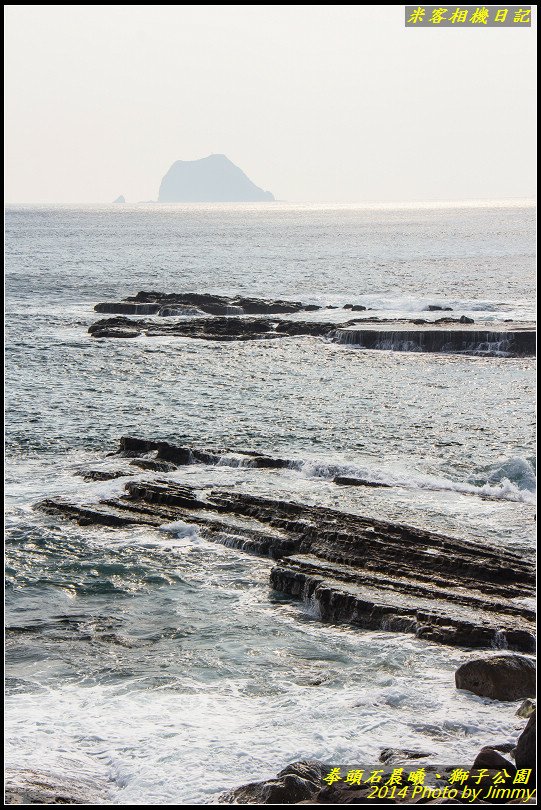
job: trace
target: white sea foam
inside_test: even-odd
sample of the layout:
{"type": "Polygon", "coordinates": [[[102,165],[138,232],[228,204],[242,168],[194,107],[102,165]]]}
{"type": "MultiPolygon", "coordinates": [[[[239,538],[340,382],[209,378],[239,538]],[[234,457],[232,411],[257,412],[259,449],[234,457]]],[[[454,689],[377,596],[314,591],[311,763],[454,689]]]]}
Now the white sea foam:
{"type": "Polygon", "coordinates": [[[484,481],[453,481],[443,477],[411,472],[407,474],[368,467],[360,467],[355,465],[328,464],[313,460],[302,462],[293,462],[291,467],[307,477],[326,478],[331,479],[337,476],[347,476],[387,485],[407,488],[440,491],[453,491],[458,493],[518,502],[535,503],[535,473],[531,464],[525,459],[513,458],[496,467],[484,481]],[[516,476],[515,480],[510,480],[516,476]]]}
{"type": "MultiPolygon", "coordinates": [[[[437,762],[443,758],[463,767],[472,760],[487,738],[513,742],[524,723],[517,723],[516,704],[498,704],[452,689],[452,672],[469,654],[425,644],[412,638],[401,638],[398,646],[395,634],[351,632],[344,628],[321,628],[316,621],[300,625],[274,611],[276,626],[265,621],[267,633],[261,633],[257,648],[254,639],[241,638],[240,653],[247,644],[248,664],[255,663],[249,675],[240,671],[230,674],[230,661],[221,662],[221,676],[201,683],[201,674],[187,666],[180,679],[152,688],[135,678],[122,685],[112,683],[86,686],[72,683],[26,695],[22,702],[17,694],[7,698],[8,766],[38,768],[71,776],[108,778],[114,804],[141,803],[158,804],[213,803],[221,791],[274,775],[290,762],[307,757],[362,768],[376,767],[382,747],[427,748],[437,762]],[[258,674],[257,663],[261,654],[275,656],[275,667],[258,674]],[[272,651],[284,635],[292,644],[272,651]],[[77,752],[71,761],[65,752],[77,752]],[[385,727],[384,737],[374,731],[385,727]]],[[[258,619],[258,607],[251,605],[252,623],[258,619]]]]}

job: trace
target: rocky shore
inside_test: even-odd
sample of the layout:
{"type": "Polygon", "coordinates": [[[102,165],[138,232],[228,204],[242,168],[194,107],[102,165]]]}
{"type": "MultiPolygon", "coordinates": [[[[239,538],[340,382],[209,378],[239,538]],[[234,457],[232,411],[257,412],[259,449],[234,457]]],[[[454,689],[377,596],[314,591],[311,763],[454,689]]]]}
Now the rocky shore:
{"type": "MultiPolygon", "coordinates": [[[[327,508],[204,486],[188,486],[167,478],[167,474],[189,464],[218,465],[230,463],[262,470],[290,469],[296,462],[250,450],[209,449],[125,436],[108,460],[109,470],[81,470],[79,474],[90,482],[128,475],[123,495],[87,504],[51,498],[37,505],[44,513],[76,521],[82,526],[98,524],[114,527],[139,525],[157,528],[180,520],[198,527],[205,539],[275,560],[270,573],[270,585],[277,593],[312,604],[323,622],[342,623],[361,629],[410,633],[431,642],[488,651],[460,666],[455,675],[455,688],[500,701],[526,700],[516,714],[528,720],[516,744],[489,739],[472,763],[441,761],[428,751],[382,749],[379,763],[366,763],[359,749],[359,762],[321,762],[309,760],[290,763],[275,776],[227,791],[218,798],[218,804],[342,804],[367,803],[408,804],[468,804],[535,803],[535,703],[535,666],[531,658],[510,651],[534,652],[535,613],[525,605],[534,597],[534,560],[469,540],[327,508]],[[146,471],[159,474],[150,481],[140,477],[146,471]]],[[[11,775],[6,803],[84,803],[90,787],[21,771],[11,775]]],[[[336,475],[336,486],[382,486],[380,482],[336,475]]],[[[105,791],[100,803],[108,803],[105,791]]]]}
{"type": "Polygon", "coordinates": [[[421,751],[386,749],[381,751],[379,762],[367,767],[366,763],[330,764],[312,760],[294,762],[287,766],[274,777],[260,782],[253,782],[223,793],[217,801],[222,804],[354,804],[376,803],[399,804],[536,804],[536,767],[535,750],[536,716],[534,711],[515,746],[494,744],[483,748],[470,766],[436,763],[429,753],[421,751]]]}
{"type": "MultiPolygon", "coordinates": [[[[497,328],[489,324],[474,325],[474,320],[464,315],[440,317],[434,320],[416,319],[388,319],[369,315],[340,322],[286,319],[281,316],[337,308],[332,305],[325,307],[300,302],[223,296],[196,293],[168,294],[153,292],[141,292],[122,301],[97,303],[94,311],[117,316],[98,320],[87,330],[95,338],[126,338],[171,336],[223,341],[237,341],[306,336],[325,338],[341,344],[364,349],[501,356],[535,356],[535,329],[530,325],[508,323],[497,328]],[[156,320],[125,317],[130,316],[154,316],[156,320]]],[[[363,305],[347,304],[341,308],[347,311],[366,311],[363,305]]],[[[451,309],[432,305],[426,309],[431,312],[451,309]]]]}

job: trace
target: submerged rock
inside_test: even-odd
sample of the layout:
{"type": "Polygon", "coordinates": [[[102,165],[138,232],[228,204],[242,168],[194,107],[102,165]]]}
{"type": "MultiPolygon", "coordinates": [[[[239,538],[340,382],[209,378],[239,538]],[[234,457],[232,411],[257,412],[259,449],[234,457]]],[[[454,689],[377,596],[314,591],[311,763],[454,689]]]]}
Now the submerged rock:
{"type": "Polygon", "coordinates": [[[408,749],[387,748],[382,750],[379,756],[379,760],[387,765],[396,765],[396,764],[411,760],[424,759],[431,756],[430,752],[408,749]]]}
{"type": "Polygon", "coordinates": [[[83,471],[76,473],[79,475],[86,481],[97,481],[95,482],[111,480],[131,474],[126,470],[89,470],[87,471],[83,471]]]}
{"type": "Polygon", "coordinates": [[[514,701],[522,698],[535,696],[536,678],[536,667],[533,661],[523,656],[513,655],[499,655],[493,657],[469,661],[460,666],[455,674],[455,681],[457,689],[464,689],[480,696],[505,701],[514,701]]]}
{"type": "Polygon", "coordinates": [[[121,328],[114,325],[107,325],[93,333],[95,338],[114,338],[118,339],[135,338],[140,335],[140,331],[135,329],[121,328]]]}

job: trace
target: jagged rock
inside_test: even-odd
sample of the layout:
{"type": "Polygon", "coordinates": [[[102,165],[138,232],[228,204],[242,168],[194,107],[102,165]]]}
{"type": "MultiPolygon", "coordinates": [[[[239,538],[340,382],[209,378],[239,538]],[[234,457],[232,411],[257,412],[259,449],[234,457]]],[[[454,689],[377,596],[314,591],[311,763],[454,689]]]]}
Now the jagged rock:
{"type": "Polygon", "coordinates": [[[321,786],[324,767],[320,762],[307,760],[293,763],[285,768],[273,779],[248,784],[222,794],[218,799],[218,803],[227,804],[295,804],[312,798],[317,793],[321,786]]]}
{"type": "Polygon", "coordinates": [[[205,158],[191,161],[178,160],[174,163],[163,178],[160,186],[158,201],[163,203],[188,202],[233,202],[274,201],[274,195],[258,187],[234,164],[224,154],[213,154],[205,158]]]}
{"type": "MultiPolygon", "coordinates": [[[[343,324],[309,321],[273,321],[268,319],[230,316],[217,316],[210,318],[187,318],[181,321],[158,323],[119,316],[97,321],[89,327],[88,332],[94,337],[135,337],[139,334],[150,336],[172,336],[196,338],[210,340],[247,340],[277,338],[302,335],[329,338],[341,344],[374,350],[412,351],[472,354],[477,355],[535,356],[535,334],[533,330],[519,328],[505,331],[489,329],[484,330],[436,329],[413,329],[404,322],[397,324],[397,329],[379,329],[374,321],[370,326],[354,327],[355,321],[343,324]]],[[[116,305],[103,305],[110,310],[115,310],[116,305]]],[[[137,305],[119,304],[118,308],[128,307],[137,305]]]]}
{"type": "MultiPolygon", "coordinates": [[[[232,297],[203,293],[165,293],[153,291],[142,291],[119,302],[103,302],[95,305],[95,311],[119,316],[136,315],[155,315],[159,318],[183,316],[182,320],[167,322],[135,320],[125,317],[103,319],[91,325],[88,332],[95,337],[135,337],[138,333],[150,336],[173,336],[217,340],[248,340],[298,336],[324,337],[342,344],[364,348],[400,351],[417,351],[506,356],[534,356],[536,345],[535,329],[531,325],[520,324],[495,330],[493,326],[475,330],[470,328],[474,321],[464,315],[460,318],[442,318],[430,323],[422,319],[394,319],[371,317],[338,323],[240,317],[244,316],[279,315],[323,309],[319,305],[290,301],[258,299],[240,296],[232,297]],[[199,317],[205,314],[213,318],[199,317]],[[382,323],[390,325],[381,328],[382,323]]],[[[362,305],[347,304],[342,308],[352,310],[366,310],[362,305]]]]}
{"type": "Polygon", "coordinates": [[[26,769],[19,770],[8,768],[5,774],[5,804],[65,804],[100,805],[109,803],[108,786],[103,780],[93,780],[68,777],[62,774],[26,769]]]}
{"type": "Polygon", "coordinates": [[[523,718],[528,718],[534,713],[536,709],[536,702],[530,699],[526,699],[521,705],[517,711],[516,715],[523,718]]]}
{"type": "Polygon", "coordinates": [[[455,674],[455,681],[457,689],[464,689],[480,696],[505,701],[512,701],[527,697],[535,696],[536,667],[533,661],[522,656],[512,655],[499,655],[494,657],[469,661],[460,666],[455,674]]]}
{"type": "Polygon", "coordinates": [[[285,321],[275,322],[258,318],[221,317],[188,319],[171,323],[159,324],[147,321],[133,321],[121,316],[98,321],[91,325],[88,331],[94,338],[109,337],[135,337],[139,334],[150,336],[172,336],[196,338],[210,340],[250,340],[280,338],[288,336],[304,335],[321,336],[329,335],[336,330],[336,324],[298,321],[285,321]]]}
{"type": "Polygon", "coordinates": [[[517,769],[530,768],[533,770],[533,776],[535,780],[536,758],[536,711],[530,717],[526,726],[519,738],[517,744],[515,751],[515,760],[517,769]]]}
{"type": "Polygon", "coordinates": [[[428,311],[453,311],[453,307],[448,307],[437,305],[428,305],[426,309],[428,311]]]}

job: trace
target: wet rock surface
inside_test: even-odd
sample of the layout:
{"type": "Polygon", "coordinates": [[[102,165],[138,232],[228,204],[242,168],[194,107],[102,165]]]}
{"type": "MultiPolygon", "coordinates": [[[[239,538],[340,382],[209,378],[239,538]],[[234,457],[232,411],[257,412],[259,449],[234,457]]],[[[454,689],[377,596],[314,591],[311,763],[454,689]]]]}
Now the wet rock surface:
{"type": "Polygon", "coordinates": [[[536,683],[536,667],[533,661],[523,656],[513,655],[501,655],[469,661],[460,666],[455,675],[456,688],[467,690],[479,696],[505,701],[514,701],[523,698],[535,697],[536,683]]]}
{"type": "Polygon", "coordinates": [[[5,804],[78,804],[96,805],[109,804],[108,797],[108,787],[106,783],[96,780],[76,779],[53,773],[24,769],[19,770],[8,768],[5,774],[5,804]]]}
{"type": "MultiPolygon", "coordinates": [[[[278,560],[270,575],[272,588],[293,598],[309,601],[316,607],[323,621],[349,624],[365,629],[412,633],[430,641],[466,647],[506,646],[509,650],[534,651],[534,613],[519,601],[533,594],[534,572],[532,560],[482,544],[407,526],[325,508],[221,489],[197,488],[164,479],[146,481],[128,480],[124,495],[84,506],[56,499],[43,502],[40,506],[43,511],[73,519],[82,525],[97,524],[116,526],[139,524],[157,527],[180,519],[197,525],[207,539],[278,560]]],[[[178,466],[196,463],[211,464],[223,463],[228,452],[187,447],[132,437],[121,438],[119,455],[126,458],[141,459],[178,466]]],[[[240,456],[243,464],[256,468],[288,468],[292,462],[248,450],[240,456]]]]}

